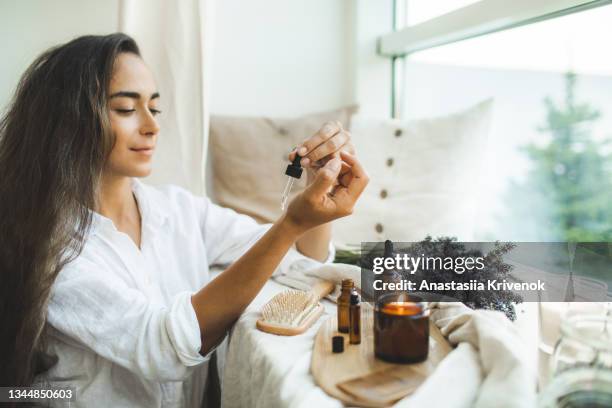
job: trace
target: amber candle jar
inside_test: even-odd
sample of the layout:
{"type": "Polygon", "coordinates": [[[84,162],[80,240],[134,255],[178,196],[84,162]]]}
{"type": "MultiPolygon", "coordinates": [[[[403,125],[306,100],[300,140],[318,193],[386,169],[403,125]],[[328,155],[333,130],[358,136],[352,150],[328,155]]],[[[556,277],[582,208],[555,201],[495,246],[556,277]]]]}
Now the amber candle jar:
{"type": "Polygon", "coordinates": [[[380,359],[395,363],[418,363],[427,359],[429,347],[429,312],[426,308],[424,303],[417,298],[404,294],[391,293],[380,297],[376,302],[374,314],[374,340],[375,356],[380,359]]]}

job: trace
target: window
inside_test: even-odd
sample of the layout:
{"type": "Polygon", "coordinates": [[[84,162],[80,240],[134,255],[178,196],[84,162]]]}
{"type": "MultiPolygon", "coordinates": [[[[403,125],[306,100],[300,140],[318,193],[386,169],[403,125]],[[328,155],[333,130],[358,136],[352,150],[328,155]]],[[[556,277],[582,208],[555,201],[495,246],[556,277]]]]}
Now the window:
{"type": "Polygon", "coordinates": [[[429,0],[407,0],[406,11],[406,22],[408,26],[411,26],[431,19],[479,1],[480,0],[437,0],[433,1],[429,0]]]}
{"type": "Polygon", "coordinates": [[[481,205],[476,239],[485,240],[548,241],[612,241],[612,87],[612,54],[608,52],[608,40],[612,35],[612,5],[607,5],[465,40],[409,53],[404,62],[401,99],[402,117],[407,119],[437,116],[461,110],[491,97],[494,101],[488,146],[482,148],[484,167],[480,199],[481,205]]]}

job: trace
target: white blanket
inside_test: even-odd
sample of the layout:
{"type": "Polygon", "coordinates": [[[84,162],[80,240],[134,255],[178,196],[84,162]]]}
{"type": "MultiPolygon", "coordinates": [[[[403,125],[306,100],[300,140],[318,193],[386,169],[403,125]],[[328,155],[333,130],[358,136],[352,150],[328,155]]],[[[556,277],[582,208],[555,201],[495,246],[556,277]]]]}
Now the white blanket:
{"type": "Polygon", "coordinates": [[[474,311],[459,303],[440,303],[431,305],[432,309],[431,318],[452,344],[457,346],[438,367],[431,377],[411,396],[397,403],[395,407],[439,406],[450,407],[536,407],[536,365],[515,326],[500,312],[479,310],[474,311]]]}
{"type": "Polygon", "coordinates": [[[361,288],[361,268],[354,265],[335,263],[324,264],[315,268],[305,269],[301,269],[301,263],[296,263],[289,268],[287,273],[274,276],[274,280],[284,285],[301,290],[308,290],[317,282],[321,280],[332,281],[336,283],[336,288],[327,298],[335,302],[340,293],[340,286],[343,279],[352,279],[357,288],[361,288]]]}

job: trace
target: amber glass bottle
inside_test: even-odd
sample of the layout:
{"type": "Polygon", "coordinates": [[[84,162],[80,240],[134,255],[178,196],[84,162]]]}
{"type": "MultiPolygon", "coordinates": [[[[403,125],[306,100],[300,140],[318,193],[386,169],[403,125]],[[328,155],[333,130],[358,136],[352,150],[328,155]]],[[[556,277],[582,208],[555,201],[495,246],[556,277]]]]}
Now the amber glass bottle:
{"type": "Polygon", "coordinates": [[[341,293],[337,300],[337,307],[338,331],[344,333],[348,333],[350,324],[349,317],[349,311],[350,299],[351,293],[354,287],[354,283],[352,279],[343,279],[342,282],[342,286],[341,293]]]}
{"type": "Polygon", "coordinates": [[[350,297],[349,316],[350,323],[349,332],[349,344],[360,344],[361,340],[361,330],[360,326],[361,320],[361,308],[359,296],[356,292],[353,292],[350,297]]]}

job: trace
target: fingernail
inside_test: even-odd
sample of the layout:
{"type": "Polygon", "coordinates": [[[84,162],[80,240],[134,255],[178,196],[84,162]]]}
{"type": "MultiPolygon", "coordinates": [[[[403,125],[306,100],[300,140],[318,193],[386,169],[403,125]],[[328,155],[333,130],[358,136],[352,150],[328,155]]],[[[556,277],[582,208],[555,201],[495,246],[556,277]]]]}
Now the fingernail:
{"type": "Polygon", "coordinates": [[[330,167],[332,170],[336,170],[340,168],[341,164],[340,160],[336,159],[332,159],[330,162],[330,167]]]}
{"type": "Polygon", "coordinates": [[[307,148],[303,146],[298,149],[298,154],[301,156],[305,155],[307,152],[307,148]]]}
{"type": "Polygon", "coordinates": [[[310,162],[310,159],[308,158],[303,158],[302,160],[301,158],[300,165],[303,167],[307,166],[310,162]]]}

